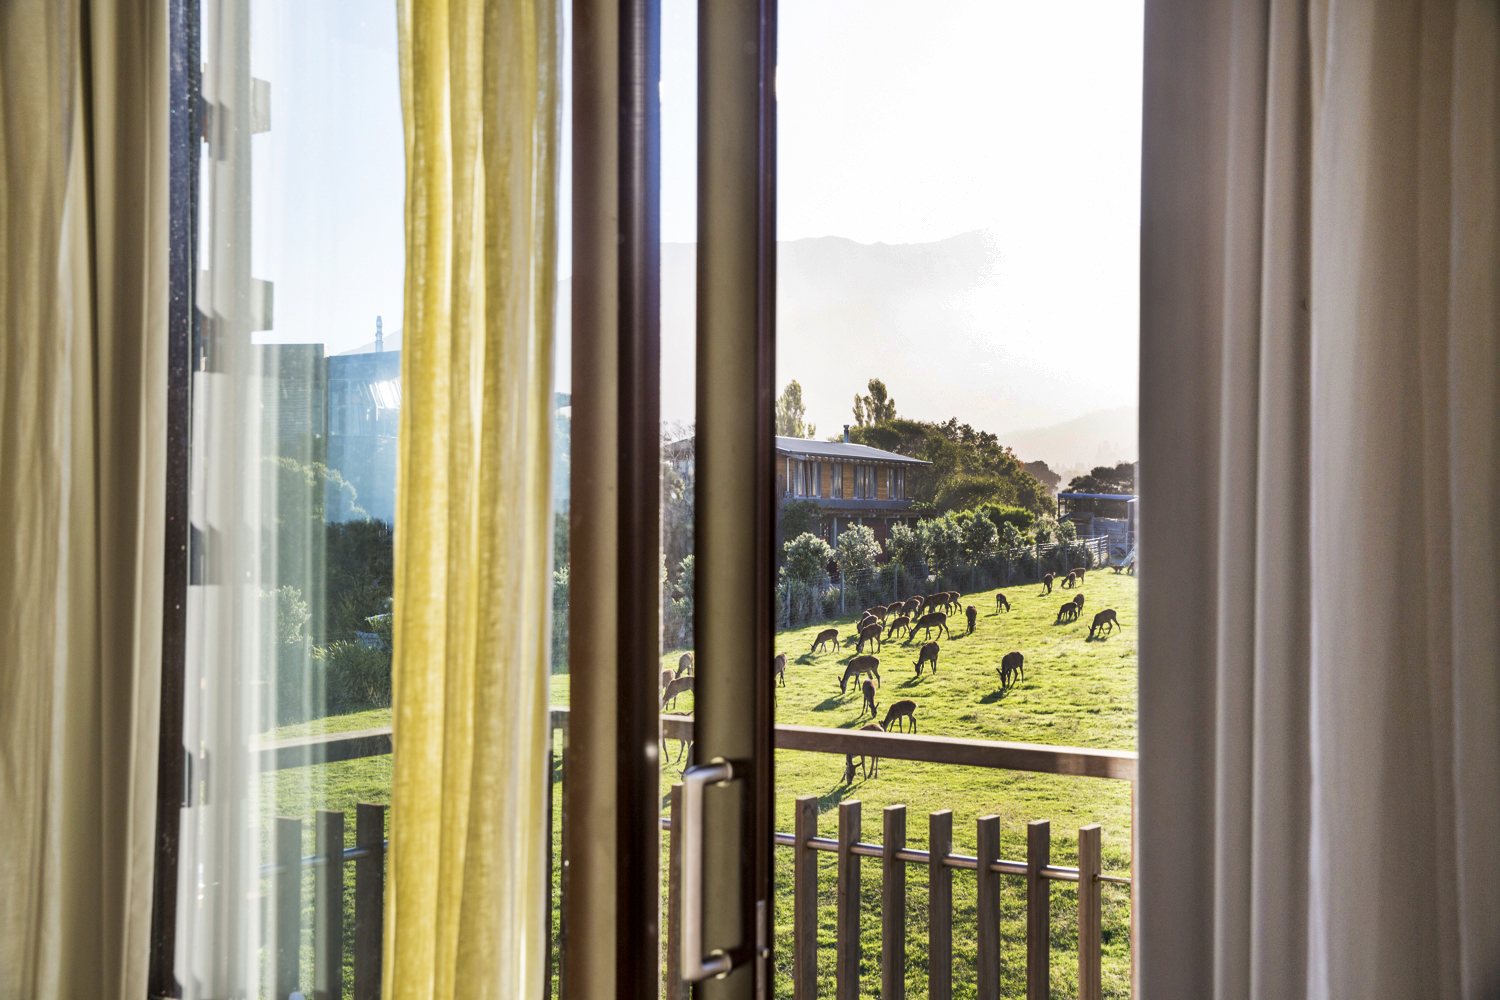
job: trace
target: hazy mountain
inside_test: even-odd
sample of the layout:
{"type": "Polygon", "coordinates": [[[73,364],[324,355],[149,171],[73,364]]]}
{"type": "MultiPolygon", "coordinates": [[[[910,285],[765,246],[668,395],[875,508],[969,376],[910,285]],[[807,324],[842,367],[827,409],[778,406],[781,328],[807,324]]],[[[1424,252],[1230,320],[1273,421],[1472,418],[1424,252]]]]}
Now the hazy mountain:
{"type": "MultiPolygon", "coordinates": [[[[1124,333],[1086,318],[1100,311],[1100,304],[1048,303],[1038,319],[1035,300],[1020,292],[993,235],[973,232],[925,244],[863,244],[835,236],[784,242],[778,245],[777,386],[795,378],[801,384],[808,417],[821,437],[831,436],[853,419],[852,400],[873,376],[884,380],[902,416],[926,420],[959,419],[1009,439],[1008,430],[1084,421],[1077,436],[1087,433],[1089,412],[1135,402],[1133,312],[1124,333]],[[1026,298],[1026,310],[1013,305],[1026,298]]],[[[662,247],[662,352],[663,420],[690,421],[694,380],[695,244],[667,244],[662,247]]],[[[1058,452],[1015,449],[1027,460],[1044,459],[1054,467],[1098,448],[1068,445],[1058,452]]],[[[1134,437],[1125,442],[1117,425],[1106,435],[1133,453],[1134,437]]],[[[1078,301],[1089,302],[1088,281],[1080,279],[1078,301]]]]}
{"type": "Polygon", "coordinates": [[[1064,488],[1070,479],[1097,466],[1138,460],[1137,422],[1139,409],[1133,405],[1092,412],[1081,417],[1049,426],[1005,433],[1000,438],[1024,461],[1039,459],[1045,461],[1051,469],[1061,475],[1064,488]]]}

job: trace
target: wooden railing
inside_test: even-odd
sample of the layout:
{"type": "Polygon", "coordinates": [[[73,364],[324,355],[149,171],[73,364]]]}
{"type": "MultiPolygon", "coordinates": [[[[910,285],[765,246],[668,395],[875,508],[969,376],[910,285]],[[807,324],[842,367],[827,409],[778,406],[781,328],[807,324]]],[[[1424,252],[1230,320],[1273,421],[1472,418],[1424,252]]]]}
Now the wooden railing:
{"type": "MultiPolygon", "coordinates": [[[[1025,879],[1027,1000],[1045,1000],[1050,991],[1050,880],[1078,883],[1078,975],[1080,1000],[1102,997],[1102,885],[1109,883],[1131,886],[1131,879],[1103,872],[1099,824],[1079,829],[1077,868],[1050,864],[1051,834],[1047,820],[1029,823],[1025,862],[1000,858],[1000,818],[980,817],[976,824],[976,856],[953,853],[951,810],[929,813],[929,851],[906,847],[906,806],[893,804],[882,811],[883,843],[863,842],[861,802],[840,802],[836,837],[819,836],[816,796],[796,799],[794,831],[775,833],[775,844],[794,851],[792,976],[795,1000],[815,1000],[817,993],[817,854],[835,854],[838,878],[835,959],[836,1000],[857,1000],[860,993],[860,859],[881,859],[882,999],[905,1000],[907,864],[928,869],[928,995],[931,1000],[950,1000],[952,988],[952,874],[955,869],[975,872],[977,883],[976,987],[979,1000],[998,998],[1000,983],[1000,878],[1025,879]]],[[[275,963],[279,996],[296,988],[301,912],[301,871],[314,868],[314,991],[321,996],[342,996],[343,863],[355,862],[354,1000],[378,998],[383,911],[384,807],[359,804],[355,847],[333,852],[344,840],[344,813],[318,811],[315,821],[315,855],[301,857],[302,821],[277,817],[274,861],[260,870],[274,881],[270,894],[277,945],[275,963]]],[[[1134,781],[1137,761],[1133,752],[800,726],[775,726],[776,749],[1134,781]]],[[[391,752],[391,729],[384,728],[267,743],[255,751],[263,771],[382,755],[391,752]]],[[[674,785],[662,828],[668,832],[668,1000],[685,1000],[689,992],[679,973],[680,842],[670,832],[680,821],[681,785],[674,785]]],[[[695,727],[691,716],[663,714],[661,738],[691,744],[695,727]]],[[[568,731],[568,708],[552,708],[551,730],[568,731]]],[[[550,780],[546,810],[551,828],[554,805],[550,780]]],[[[547,768],[552,773],[554,740],[548,739],[547,768]]],[[[567,755],[563,738],[562,780],[566,783],[567,755]]]]}

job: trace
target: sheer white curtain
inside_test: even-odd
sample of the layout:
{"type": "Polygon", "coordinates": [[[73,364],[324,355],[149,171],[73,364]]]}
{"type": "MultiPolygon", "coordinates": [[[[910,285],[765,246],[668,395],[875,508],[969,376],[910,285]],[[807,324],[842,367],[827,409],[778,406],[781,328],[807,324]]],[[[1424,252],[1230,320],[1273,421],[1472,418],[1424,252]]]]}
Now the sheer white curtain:
{"type": "Polygon", "coordinates": [[[1208,5],[1192,0],[1147,0],[1142,246],[1142,569],[1139,973],[1142,997],[1490,997],[1500,991],[1500,441],[1500,14],[1492,2],[1263,1],[1208,5]]]}

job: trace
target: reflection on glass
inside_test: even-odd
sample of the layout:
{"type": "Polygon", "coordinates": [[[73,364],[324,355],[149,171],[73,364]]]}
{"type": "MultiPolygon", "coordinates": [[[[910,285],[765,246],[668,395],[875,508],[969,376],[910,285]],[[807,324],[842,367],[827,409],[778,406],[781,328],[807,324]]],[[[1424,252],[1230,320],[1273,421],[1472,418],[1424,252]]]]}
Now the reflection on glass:
{"type": "Polygon", "coordinates": [[[219,0],[201,9],[203,139],[199,164],[198,325],[192,374],[191,535],[185,746],[191,765],[182,821],[176,971],[186,997],[346,995],[379,974],[379,912],[356,934],[355,908],[378,900],[390,772],[392,536],[397,438],[400,425],[404,162],[394,8],[360,0],[311,6],[279,0],[219,0]]]}

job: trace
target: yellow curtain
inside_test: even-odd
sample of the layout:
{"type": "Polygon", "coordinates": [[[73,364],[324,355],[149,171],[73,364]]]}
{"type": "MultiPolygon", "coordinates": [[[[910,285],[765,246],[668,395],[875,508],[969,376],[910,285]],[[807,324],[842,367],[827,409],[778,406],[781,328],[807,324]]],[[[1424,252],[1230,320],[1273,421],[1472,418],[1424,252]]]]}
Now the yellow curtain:
{"type": "Polygon", "coordinates": [[[167,257],[166,6],[144,0],[104,3],[15,0],[0,5],[0,465],[0,948],[0,996],[138,999],[145,995],[152,894],[164,536],[167,257]]]}
{"type": "Polygon", "coordinates": [[[403,402],[397,489],[395,620],[393,678],[395,743],[384,978],[385,995],[394,999],[539,996],[545,968],[544,883],[548,838],[544,810],[550,586],[550,489],[559,44],[557,11],[552,0],[402,0],[398,8],[407,166],[403,402]]]}

